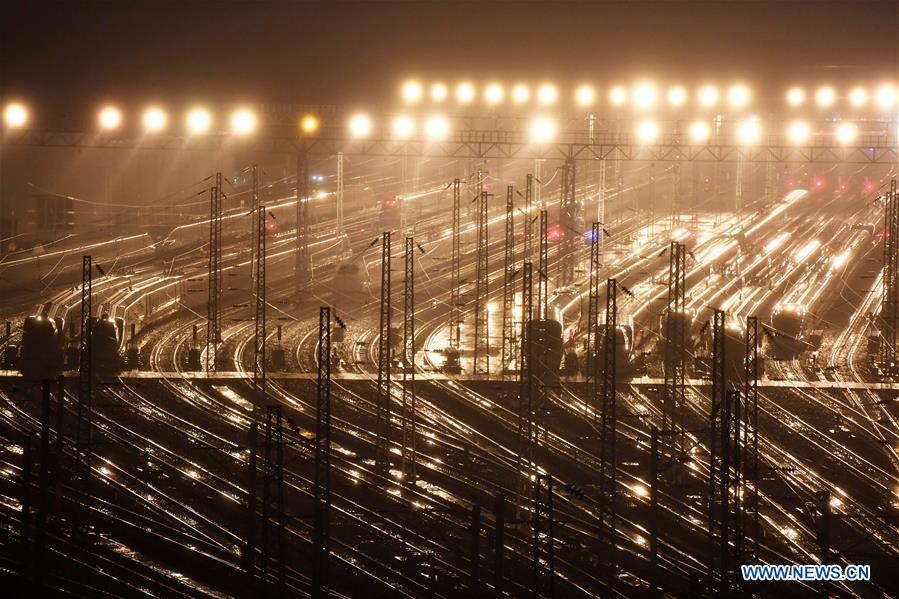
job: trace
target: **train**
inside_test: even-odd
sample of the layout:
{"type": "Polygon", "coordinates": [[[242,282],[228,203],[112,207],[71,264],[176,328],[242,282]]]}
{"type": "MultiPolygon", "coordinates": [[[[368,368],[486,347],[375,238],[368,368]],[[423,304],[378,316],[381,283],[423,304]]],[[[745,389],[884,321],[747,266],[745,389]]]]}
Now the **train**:
{"type": "Polygon", "coordinates": [[[558,321],[547,319],[534,319],[529,322],[527,332],[531,346],[531,367],[534,378],[548,387],[558,387],[560,383],[560,370],[563,356],[562,325],[558,321]]]}
{"type": "Polygon", "coordinates": [[[378,219],[378,223],[381,231],[389,231],[396,232],[401,230],[402,224],[402,218],[403,202],[400,197],[396,196],[385,199],[381,202],[378,219]]]}
{"type": "MultiPolygon", "coordinates": [[[[728,388],[741,389],[741,385],[745,380],[745,370],[746,348],[745,332],[742,326],[735,322],[726,322],[724,329],[724,365],[728,388]]],[[[702,348],[701,354],[696,357],[694,363],[695,370],[701,374],[710,375],[712,370],[713,356],[713,332],[711,322],[707,322],[701,330],[699,344],[702,348]]]]}
{"type": "Polygon", "coordinates": [[[65,337],[64,322],[62,318],[53,318],[37,315],[27,316],[24,321],[21,342],[18,349],[17,366],[23,377],[30,380],[40,380],[54,378],[62,372],[65,366],[65,337]]]}
{"type": "Polygon", "coordinates": [[[125,326],[124,319],[120,317],[113,318],[105,313],[98,317],[92,317],[91,322],[90,346],[92,367],[94,374],[99,375],[117,374],[123,370],[125,365],[121,352],[125,326]]]}
{"type": "Polygon", "coordinates": [[[771,314],[770,325],[767,330],[771,355],[776,359],[792,359],[811,346],[806,339],[807,317],[807,309],[800,304],[777,304],[771,314]]]}
{"type": "MultiPolygon", "coordinates": [[[[637,370],[633,343],[633,327],[628,324],[620,324],[615,327],[615,368],[617,376],[630,377],[635,375],[637,370]]],[[[605,351],[605,338],[607,327],[604,323],[597,328],[596,353],[591,356],[584,352],[583,357],[580,361],[581,371],[585,376],[593,374],[600,375],[603,370],[605,351]]]]}

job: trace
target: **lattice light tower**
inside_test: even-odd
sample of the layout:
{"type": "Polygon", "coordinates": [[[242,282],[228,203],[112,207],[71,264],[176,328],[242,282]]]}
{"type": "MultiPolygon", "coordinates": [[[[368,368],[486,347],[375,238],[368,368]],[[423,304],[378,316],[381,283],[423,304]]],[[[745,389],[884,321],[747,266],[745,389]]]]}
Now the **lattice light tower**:
{"type": "Polygon", "coordinates": [[[565,160],[562,169],[562,176],[560,208],[561,241],[560,245],[561,255],[561,285],[569,285],[573,283],[578,250],[578,235],[576,235],[579,203],[576,196],[575,176],[576,172],[576,163],[574,159],[570,158],[565,160]]]}
{"type": "Polygon", "coordinates": [[[208,286],[206,353],[206,372],[215,372],[217,368],[217,354],[218,346],[221,341],[221,316],[222,274],[221,270],[222,258],[221,249],[222,227],[222,172],[217,172],[215,178],[215,185],[210,192],[210,210],[209,221],[210,225],[208,250],[209,254],[207,287],[208,286]]]}
{"type": "Polygon", "coordinates": [[[82,261],[81,306],[80,315],[78,400],[77,409],[76,448],[78,459],[87,466],[87,472],[91,472],[89,466],[91,457],[92,445],[91,441],[92,433],[92,351],[91,336],[93,323],[92,318],[92,259],[91,255],[84,255],[82,261]]]}
{"type": "Polygon", "coordinates": [[[473,374],[489,373],[489,329],[488,325],[489,265],[488,238],[488,194],[482,185],[478,196],[476,264],[475,317],[474,354],[473,374]]]}
{"type": "Polygon", "coordinates": [[[532,296],[533,288],[532,273],[533,269],[531,261],[525,261],[522,268],[522,312],[520,336],[521,344],[519,368],[519,398],[517,443],[519,482],[519,498],[518,505],[526,505],[529,499],[531,476],[534,466],[534,447],[536,440],[536,428],[534,420],[534,384],[533,361],[533,345],[530,332],[533,318],[533,303],[532,296]]]}
{"type": "Polygon", "coordinates": [[[312,274],[311,263],[311,257],[309,251],[309,223],[310,219],[309,206],[309,182],[308,149],[305,142],[301,142],[297,155],[296,180],[296,192],[297,198],[296,202],[295,257],[295,279],[298,290],[302,290],[310,282],[312,274]]]}
{"type": "Polygon", "coordinates": [[[416,400],[415,377],[415,307],[414,284],[414,259],[415,243],[413,237],[405,237],[404,269],[405,273],[404,282],[403,326],[402,385],[402,455],[404,482],[413,484],[416,477],[416,400]]]}
{"type": "Polygon", "coordinates": [[[458,178],[453,181],[452,187],[453,191],[452,218],[452,247],[451,270],[451,291],[450,346],[456,350],[460,349],[461,289],[460,265],[461,261],[461,225],[460,220],[461,182],[458,178]]]}
{"type": "Polygon", "coordinates": [[[331,311],[329,307],[320,307],[318,357],[314,462],[314,514],[313,537],[313,597],[329,597],[330,581],[330,521],[331,499],[331,331],[331,311]]]}
{"type": "Polygon", "coordinates": [[[726,412],[728,406],[727,395],[727,377],[725,351],[725,312],[716,309],[713,315],[712,328],[712,387],[710,407],[709,432],[709,475],[707,496],[709,556],[708,561],[709,574],[713,577],[721,566],[715,540],[721,537],[721,516],[728,500],[722,496],[726,479],[724,468],[727,443],[722,443],[722,434],[729,422],[726,412]]]}
{"type": "Polygon", "coordinates": [[[391,401],[390,393],[391,381],[391,331],[391,231],[385,231],[382,235],[382,256],[378,351],[377,406],[377,427],[376,462],[379,468],[386,471],[389,466],[389,445],[391,401]]]}
{"type": "Polygon", "coordinates": [[[600,247],[599,236],[601,232],[601,226],[599,222],[593,222],[591,228],[591,236],[589,270],[588,310],[586,330],[585,355],[585,403],[594,413],[594,418],[600,414],[600,391],[598,366],[600,341],[599,334],[600,265],[600,247]]]}
{"type": "Polygon", "coordinates": [[[893,374],[897,371],[897,325],[899,325],[899,238],[899,201],[897,197],[896,180],[892,179],[890,189],[885,198],[885,218],[883,240],[883,293],[880,314],[880,359],[881,367],[886,373],[893,374]]]}
{"type": "Polygon", "coordinates": [[[614,553],[617,524],[616,496],[617,472],[616,444],[617,436],[617,415],[616,411],[617,385],[616,340],[617,322],[617,281],[613,278],[606,281],[606,320],[603,332],[603,352],[602,397],[600,419],[600,487],[599,510],[600,522],[606,526],[606,545],[609,563],[615,564],[614,553]]]}
{"type": "Polygon", "coordinates": [[[686,247],[678,242],[672,241],[669,248],[669,273],[667,303],[664,336],[664,373],[665,379],[663,389],[663,430],[672,441],[670,451],[672,455],[683,446],[683,414],[685,398],[686,362],[686,325],[685,302],[686,272],[686,247]]]}
{"type": "Polygon", "coordinates": [[[507,185],[504,258],[502,342],[501,365],[500,374],[506,373],[515,359],[517,352],[514,325],[514,300],[515,296],[514,279],[516,273],[515,266],[515,245],[513,187],[507,185]]]}
{"type": "Polygon", "coordinates": [[[253,179],[254,231],[254,269],[255,299],[254,336],[254,371],[253,380],[256,391],[261,395],[260,399],[264,401],[266,378],[266,244],[266,207],[260,204],[258,194],[258,168],[254,164],[252,175],[253,179]]]}
{"type": "Polygon", "coordinates": [[[538,282],[537,315],[537,319],[547,319],[549,286],[548,230],[548,214],[546,210],[540,210],[540,216],[538,282]]]}

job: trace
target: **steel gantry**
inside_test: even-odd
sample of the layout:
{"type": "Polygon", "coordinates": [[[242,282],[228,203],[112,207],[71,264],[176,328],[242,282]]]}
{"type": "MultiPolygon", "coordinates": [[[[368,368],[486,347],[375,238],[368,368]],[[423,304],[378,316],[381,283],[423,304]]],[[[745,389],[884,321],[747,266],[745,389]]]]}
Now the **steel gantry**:
{"type": "Polygon", "coordinates": [[[331,312],[329,307],[320,307],[317,360],[318,364],[314,461],[314,514],[313,537],[313,597],[329,597],[330,583],[329,573],[330,551],[331,466],[331,312]]]}
{"type": "Polygon", "coordinates": [[[884,202],[885,215],[883,241],[883,266],[882,283],[883,291],[880,314],[880,358],[881,368],[890,375],[897,371],[897,326],[899,326],[899,239],[899,197],[897,197],[896,180],[893,178],[884,202]]]}
{"type": "Polygon", "coordinates": [[[534,262],[533,249],[533,223],[536,218],[532,216],[534,195],[534,175],[529,172],[526,176],[524,216],[523,223],[523,261],[534,262]]]}
{"type": "Polygon", "coordinates": [[[89,474],[90,470],[92,426],[92,386],[93,382],[92,363],[92,348],[91,337],[93,325],[92,314],[92,258],[89,254],[82,257],[82,272],[79,343],[79,370],[77,416],[76,433],[76,451],[78,459],[86,466],[85,471],[89,474]]]}
{"type": "Polygon", "coordinates": [[[415,376],[415,307],[414,284],[414,257],[415,243],[413,237],[405,237],[404,269],[405,273],[404,282],[402,374],[402,468],[405,484],[414,484],[416,476],[416,399],[415,376]]]}
{"type": "Polygon", "coordinates": [[[310,222],[309,197],[309,158],[308,147],[305,142],[301,142],[297,152],[296,181],[296,200],[295,259],[295,264],[294,268],[295,280],[298,290],[302,290],[310,282],[312,274],[311,261],[309,250],[309,226],[310,222]]]}
{"type": "Polygon", "coordinates": [[[603,347],[602,398],[600,412],[600,483],[599,516],[601,525],[606,526],[605,534],[608,563],[615,564],[614,554],[617,525],[616,499],[617,469],[616,449],[617,433],[617,415],[616,410],[617,388],[616,339],[617,323],[617,280],[613,278],[607,280],[606,289],[606,320],[603,332],[603,347]]]}
{"type": "Polygon", "coordinates": [[[452,247],[451,268],[450,333],[449,331],[450,346],[456,350],[460,349],[460,326],[461,292],[460,266],[461,262],[461,225],[460,220],[461,182],[458,178],[453,181],[452,187],[453,191],[452,216],[452,247]]]}
{"type": "Polygon", "coordinates": [[[209,254],[207,287],[208,291],[207,313],[206,358],[206,372],[215,372],[217,368],[217,354],[218,346],[221,341],[221,316],[222,274],[221,269],[222,259],[221,248],[222,230],[222,172],[217,172],[215,178],[215,185],[210,192],[210,214],[209,221],[210,225],[208,250],[209,254]]]}
{"type": "MultiPolygon", "coordinates": [[[[491,117],[490,122],[504,127],[485,127],[477,123],[452,128],[454,132],[439,144],[428,138],[395,139],[388,126],[363,139],[348,137],[343,126],[324,127],[313,137],[297,137],[295,121],[282,127],[268,127],[268,134],[253,137],[256,149],[263,153],[295,155],[298,149],[319,156],[335,156],[339,151],[346,155],[403,157],[438,157],[485,160],[555,160],[662,161],[735,162],[739,159],[756,163],[833,164],[838,163],[895,165],[899,160],[895,119],[876,122],[877,131],[864,131],[852,145],[832,144],[798,145],[785,134],[767,134],[763,143],[749,145],[732,142],[736,136],[716,136],[704,144],[692,143],[685,131],[660,135],[653,143],[646,143],[624,130],[596,132],[591,140],[579,120],[570,126],[566,123],[559,127],[560,134],[553,143],[534,144],[530,138],[530,119],[491,117]]],[[[3,145],[81,148],[93,147],[123,149],[219,152],[227,148],[230,136],[226,134],[183,137],[174,135],[130,137],[124,129],[120,134],[99,136],[92,132],[65,132],[24,128],[6,132],[3,145]]],[[[772,123],[767,128],[773,131],[785,123],[772,123]]]]}
{"type": "Polygon", "coordinates": [[[576,174],[576,163],[574,159],[566,159],[563,164],[562,169],[561,195],[560,202],[560,215],[561,237],[560,241],[561,265],[561,286],[570,285],[574,282],[575,266],[577,259],[579,237],[577,223],[580,212],[579,207],[579,202],[576,196],[575,178],[576,174]]]}
{"type": "Polygon", "coordinates": [[[488,192],[481,186],[477,199],[478,205],[477,220],[476,271],[474,355],[473,374],[479,374],[484,373],[489,374],[489,355],[490,351],[489,336],[489,306],[488,297],[489,293],[488,206],[488,192]]]}
{"type": "Polygon", "coordinates": [[[515,297],[514,280],[516,274],[515,265],[515,246],[513,186],[507,186],[506,203],[504,262],[502,330],[502,346],[500,374],[504,374],[509,371],[516,357],[516,338],[514,324],[514,301],[515,297]]]}
{"type": "Polygon", "coordinates": [[[377,403],[377,429],[376,462],[379,468],[386,471],[389,466],[389,445],[391,401],[390,391],[391,383],[391,338],[392,334],[391,319],[392,304],[391,281],[391,231],[385,231],[382,235],[382,252],[378,352],[377,403]]]}
{"type": "Polygon", "coordinates": [[[664,381],[662,401],[663,424],[662,429],[672,441],[669,450],[670,456],[684,447],[683,417],[686,383],[686,320],[685,307],[686,267],[685,263],[686,247],[677,241],[672,241],[669,247],[669,272],[667,302],[664,336],[664,381]]]}

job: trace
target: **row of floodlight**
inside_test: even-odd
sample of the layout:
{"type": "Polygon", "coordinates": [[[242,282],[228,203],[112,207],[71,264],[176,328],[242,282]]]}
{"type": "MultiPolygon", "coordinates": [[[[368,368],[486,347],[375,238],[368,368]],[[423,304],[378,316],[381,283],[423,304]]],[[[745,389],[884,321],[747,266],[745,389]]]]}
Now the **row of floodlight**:
{"type": "MultiPolygon", "coordinates": [[[[460,104],[470,104],[480,98],[488,105],[498,105],[510,100],[512,104],[524,105],[534,101],[538,104],[546,106],[553,105],[559,100],[560,94],[557,86],[551,83],[540,84],[533,91],[529,85],[522,83],[516,84],[508,89],[499,83],[489,83],[480,90],[472,83],[466,81],[457,84],[453,90],[455,99],[460,104]]],[[[631,98],[634,108],[651,109],[663,104],[663,96],[670,106],[677,108],[685,106],[691,95],[684,86],[675,85],[663,90],[653,82],[643,81],[629,88],[621,85],[612,86],[608,91],[608,102],[615,107],[623,107],[631,98]]],[[[872,98],[881,109],[891,109],[897,105],[897,87],[892,84],[883,84],[872,91],[860,86],[850,89],[845,96],[840,96],[835,88],[828,86],[819,87],[814,94],[815,101],[821,108],[829,108],[842,98],[855,108],[865,107],[872,98]]],[[[725,98],[729,107],[742,110],[751,104],[753,93],[745,84],[734,84],[725,91],[710,83],[695,89],[694,97],[699,107],[711,109],[723,104],[725,98]]],[[[446,84],[438,82],[431,84],[427,93],[423,84],[419,81],[412,80],[404,83],[400,90],[403,100],[410,104],[420,103],[429,97],[432,102],[442,103],[450,98],[450,89],[446,84]]],[[[584,84],[574,89],[573,100],[582,107],[592,107],[598,101],[598,93],[592,85],[584,84]]],[[[804,105],[807,97],[805,89],[797,86],[786,91],[786,102],[793,107],[804,105]]]]}
{"type": "MultiPolygon", "coordinates": [[[[394,118],[390,126],[392,137],[399,139],[408,139],[418,135],[433,141],[445,139],[451,134],[451,124],[447,117],[439,115],[429,116],[420,123],[406,114],[394,118]]],[[[557,121],[550,116],[538,116],[530,122],[530,137],[533,142],[549,142],[556,139],[558,131],[557,121]]],[[[231,114],[231,132],[238,135],[246,135],[255,131],[258,117],[250,110],[242,107],[231,114]]],[[[211,131],[213,118],[210,112],[203,108],[194,108],[187,113],[185,123],[191,134],[202,134],[211,131]]],[[[736,138],[740,143],[753,144],[761,138],[762,124],[756,116],[736,123],[736,138]]],[[[356,113],[350,117],[347,123],[348,134],[355,138],[369,137],[374,129],[374,122],[370,116],[364,113],[356,113]]],[[[696,120],[687,126],[686,131],[691,142],[704,143],[711,139],[713,127],[718,128],[719,121],[696,120]]],[[[143,112],[143,125],[148,132],[161,132],[167,127],[168,115],[158,107],[151,107],[143,112]]],[[[9,128],[24,127],[28,121],[28,112],[24,105],[12,102],[4,108],[4,121],[9,128]]],[[[107,106],[99,111],[97,117],[100,129],[110,131],[117,129],[123,124],[123,115],[117,107],[107,106]]],[[[635,123],[634,134],[641,143],[651,143],[659,139],[661,129],[657,121],[643,120],[635,123]]],[[[812,127],[806,121],[796,120],[787,126],[786,135],[793,142],[799,144],[807,142],[813,135],[812,127]]],[[[859,134],[857,124],[847,121],[834,123],[833,137],[839,144],[851,144],[859,134]]],[[[318,117],[310,114],[300,118],[299,127],[304,136],[317,134],[320,124],[318,117]]]]}
{"type": "MultiPolygon", "coordinates": [[[[213,124],[213,117],[210,111],[202,107],[194,107],[185,114],[185,126],[191,134],[203,134],[211,131],[213,124]]],[[[257,117],[251,109],[240,108],[232,112],[230,120],[230,130],[233,134],[246,135],[253,133],[257,126],[257,117]]],[[[166,131],[169,123],[168,113],[159,107],[151,106],[143,112],[141,120],[145,131],[153,133],[166,131]]],[[[20,102],[11,102],[4,108],[3,119],[6,126],[12,129],[25,127],[28,123],[30,116],[28,108],[20,102]]],[[[123,112],[116,106],[108,105],[101,108],[97,113],[97,126],[104,131],[113,131],[119,129],[124,123],[123,112]]]]}

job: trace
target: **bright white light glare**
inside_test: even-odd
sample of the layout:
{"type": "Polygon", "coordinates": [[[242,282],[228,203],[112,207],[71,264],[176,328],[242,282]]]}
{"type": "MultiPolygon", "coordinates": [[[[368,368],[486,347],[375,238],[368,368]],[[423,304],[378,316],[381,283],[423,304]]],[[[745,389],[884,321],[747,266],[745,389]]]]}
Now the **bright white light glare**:
{"type": "Polygon", "coordinates": [[[445,117],[439,116],[434,116],[429,118],[426,124],[426,132],[429,138],[434,139],[442,139],[446,137],[449,131],[449,122],[445,117]]]}
{"type": "Polygon", "coordinates": [[[678,107],[683,105],[687,98],[687,93],[684,87],[680,86],[673,86],[668,91],[668,101],[670,105],[678,107]]]}
{"type": "Polygon", "coordinates": [[[849,96],[849,101],[851,105],[855,107],[859,107],[863,106],[867,103],[868,99],[868,93],[864,88],[860,87],[855,87],[850,91],[849,96]]]}
{"type": "Polygon", "coordinates": [[[423,95],[423,89],[421,84],[417,81],[412,80],[405,83],[404,84],[401,91],[403,98],[406,102],[413,103],[420,101],[423,95]]]}
{"type": "Polygon", "coordinates": [[[834,89],[830,87],[821,87],[816,93],[816,101],[819,106],[825,108],[832,106],[835,102],[836,96],[834,89]]]}
{"type": "Polygon", "coordinates": [[[485,89],[485,99],[488,104],[495,105],[503,101],[504,93],[503,87],[497,83],[490,83],[485,89]]]}
{"type": "Polygon", "coordinates": [[[738,84],[731,87],[728,94],[729,103],[734,108],[744,108],[749,103],[751,94],[749,88],[742,84],[738,84]]]}
{"type": "Polygon", "coordinates": [[[746,144],[751,144],[755,143],[760,139],[761,131],[758,120],[753,118],[754,119],[749,119],[740,124],[738,128],[738,138],[741,143],[746,144]]]}
{"type": "Polygon", "coordinates": [[[359,113],[352,116],[349,122],[349,128],[350,132],[353,137],[363,137],[368,135],[372,129],[372,121],[367,115],[359,113]]]}
{"type": "Polygon", "coordinates": [[[658,137],[659,131],[658,125],[652,121],[642,121],[637,126],[636,132],[639,140],[644,143],[648,143],[653,141],[658,137]]]}
{"type": "Polygon", "coordinates": [[[534,141],[539,142],[547,142],[554,138],[556,131],[556,126],[553,120],[547,117],[538,117],[533,122],[531,128],[531,136],[534,141]]]}
{"type": "Polygon", "coordinates": [[[549,105],[556,102],[558,95],[557,88],[551,84],[543,84],[538,88],[537,95],[537,99],[540,104],[549,105]]]}
{"type": "Polygon", "coordinates": [[[895,86],[888,84],[884,84],[879,87],[876,92],[876,100],[878,105],[882,108],[891,108],[897,103],[897,91],[895,86]]]}
{"type": "Polygon", "coordinates": [[[190,132],[195,134],[204,133],[208,131],[211,125],[211,115],[206,109],[200,108],[195,108],[190,111],[187,116],[187,125],[190,132]]]}
{"type": "Polygon", "coordinates": [[[635,495],[639,497],[644,497],[648,495],[649,491],[645,485],[637,483],[632,488],[635,495]]]}
{"type": "Polygon", "coordinates": [[[446,85],[442,83],[436,83],[431,86],[430,91],[431,99],[436,102],[441,102],[447,99],[448,93],[448,89],[446,85]]]}
{"type": "Polygon", "coordinates": [[[803,104],[805,100],[805,92],[802,88],[794,87],[788,90],[786,98],[788,103],[792,106],[799,106],[803,104]]]}
{"type": "Polygon", "coordinates": [[[164,111],[156,107],[151,107],[146,110],[143,115],[143,123],[146,130],[152,132],[157,132],[165,128],[167,121],[167,117],[164,111]]]}
{"type": "Polygon", "coordinates": [[[609,95],[609,99],[613,106],[621,106],[626,102],[627,98],[627,93],[625,89],[620,86],[616,86],[611,89],[609,95]]]}
{"type": "Polygon", "coordinates": [[[717,88],[712,85],[706,85],[701,87],[698,93],[698,100],[701,107],[708,108],[714,107],[717,104],[719,95],[717,88]]]}
{"type": "Polygon", "coordinates": [[[589,85],[582,85],[577,88],[575,95],[577,103],[581,106],[588,106],[593,104],[596,95],[593,87],[589,85]]]}
{"type": "Polygon", "coordinates": [[[657,100],[657,92],[656,88],[653,84],[646,82],[637,85],[634,90],[634,103],[639,108],[648,108],[654,106],[657,100]]]}
{"type": "Polygon", "coordinates": [[[698,121],[691,124],[689,130],[690,139],[694,142],[702,143],[708,140],[710,135],[710,128],[707,123],[698,121]]]}
{"type": "Polygon", "coordinates": [[[800,144],[806,142],[810,136],[810,128],[808,124],[802,121],[795,121],[789,125],[787,132],[788,136],[793,143],[800,144]]]}
{"type": "Polygon", "coordinates": [[[466,104],[471,102],[475,96],[475,88],[471,83],[463,82],[456,87],[456,99],[461,103],[466,104]]]}
{"type": "Polygon", "coordinates": [[[414,130],[414,124],[411,118],[407,116],[398,116],[393,123],[393,131],[396,136],[405,138],[411,136],[414,130]]]}
{"type": "Polygon", "coordinates": [[[836,127],[834,135],[841,144],[846,144],[850,143],[855,139],[857,132],[857,128],[854,124],[848,123],[841,123],[836,127]]]}
{"type": "Polygon", "coordinates": [[[522,104],[528,101],[530,96],[530,92],[528,87],[523,84],[516,84],[513,88],[511,94],[512,99],[514,103],[518,104],[522,104]]]}
{"type": "Polygon", "coordinates": [[[28,118],[28,112],[24,105],[17,103],[9,103],[4,110],[4,121],[7,126],[11,128],[23,127],[27,122],[28,118]]]}
{"type": "Polygon", "coordinates": [[[102,109],[99,114],[99,122],[102,129],[111,130],[119,127],[121,123],[122,117],[121,113],[117,108],[109,106],[102,109]]]}
{"type": "Polygon", "coordinates": [[[231,123],[232,132],[239,135],[246,135],[252,133],[256,128],[256,117],[249,109],[238,109],[232,114],[231,123]]]}

